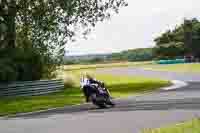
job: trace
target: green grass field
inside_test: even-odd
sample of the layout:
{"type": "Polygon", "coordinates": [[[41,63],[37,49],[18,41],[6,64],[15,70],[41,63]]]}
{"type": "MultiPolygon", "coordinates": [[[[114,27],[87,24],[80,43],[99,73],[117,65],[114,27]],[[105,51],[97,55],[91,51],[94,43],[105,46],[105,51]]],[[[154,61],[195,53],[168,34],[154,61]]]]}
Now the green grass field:
{"type": "Polygon", "coordinates": [[[148,129],[143,131],[142,133],[200,133],[200,119],[194,119],[194,120],[187,122],[178,124],[174,126],[170,127],[163,128],[153,129],[148,129]]]}
{"type": "Polygon", "coordinates": [[[137,67],[142,66],[151,65],[152,63],[151,61],[147,61],[145,62],[125,62],[113,63],[101,64],[85,65],[67,65],[63,66],[63,67],[65,71],[80,70],[89,70],[93,69],[106,68],[121,67],[128,67],[133,66],[137,67]]]}
{"type": "Polygon", "coordinates": [[[29,112],[41,110],[58,107],[62,107],[66,105],[72,105],[82,103],[84,102],[84,98],[81,94],[80,90],[78,88],[74,88],[72,89],[67,89],[62,92],[52,94],[44,96],[25,97],[14,98],[6,99],[0,99],[0,116],[8,115],[13,114],[24,112],[29,112]]]}
{"type": "Polygon", "coordinates": [[[90,73],[91,75],[97,79],[102,81],[105,82],[106,86],[107,86],[114,97],[124,97],[124,96],[140,94],[142,93],[151,91],[164,86],[170,85],[170,82],[168,81],[157,79],[153,79],[141,77],[127,76],[118,76],[107,74],[97,74],[92,71],[77,70],[69,72],[67,70],[65,75],[70,74],[74,76],[73,79],[75,79],[76,82],[75,83],[77,87],[79,84],[80,75],[84,72],[90,73]]]}
{"type": "Polygon", "coordinates": [[[143,67],[148,70],[148,69],[151,70],[160,71],[164,71],[179,72],[186,72],[184,73],[190,72],[195,73],[200,72],[200,64],[174,64],[170,65],[152,65],[147,67],[143,67]]]}
{"type": "MultiPolygon", "coordinates": [[[[61,92],[48,95],[44,96],[40,96],[30,97],[24,98],[24,97],[8,99],[0,99],[0,116],[19,113],[23,112],[27,112],[40,110],[58,107],[62,107],[67,105],[71,105],[84,103],[84,97],[81,92],[79,88],[79,84],[80,74],[82,71],[78,70],[80,71],[70,71],[72,72],[67,71],[63,74],[66,75],[70,75],[70,74],[74,76],[75,83],[74,87],[68,88],[61,92]]],[[[111,92],[112,96],[117,97],[124,97],[130,95],[134,95],[152,91],[161,87],[166,86],[170,84],[168,81],[166,81],[155,79],[149,79],[140,77],[120,76],[121,77],[110,75],[101,75],[93,73],[97,79],[105,81],[106,84],[108,88],[111,92]]]]}

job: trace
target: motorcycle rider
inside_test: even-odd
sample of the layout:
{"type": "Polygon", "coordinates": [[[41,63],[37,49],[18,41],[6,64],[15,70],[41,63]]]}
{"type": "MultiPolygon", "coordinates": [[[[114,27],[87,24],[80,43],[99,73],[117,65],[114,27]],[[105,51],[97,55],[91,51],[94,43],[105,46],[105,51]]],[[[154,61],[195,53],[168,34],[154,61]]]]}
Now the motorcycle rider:
{"type": "Polygon", "coordinates": [[[96,93],[98,91],[96,87],[92,85],[94,85],[97,84],[95,85],[100,85],[104,86],[104,83],[98,80],[97,80],[87,73],[85,73],[81,78],[81,83],[80,81],[81,86],[81,90],[82,89],[84,94],[86,98],[86,102],[89,102],[89,98],[90,94],[94,92],[96,93]]]}

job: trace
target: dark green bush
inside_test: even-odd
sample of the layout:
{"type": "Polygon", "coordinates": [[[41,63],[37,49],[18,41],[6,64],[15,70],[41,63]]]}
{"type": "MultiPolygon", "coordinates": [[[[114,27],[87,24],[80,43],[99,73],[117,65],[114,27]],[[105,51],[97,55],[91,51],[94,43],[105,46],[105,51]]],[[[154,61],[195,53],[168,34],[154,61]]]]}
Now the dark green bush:
{"type": "Polygon", "coordinates": [[[33,47],[32,46],[30,42],[26,41],[21,41],[22,44],[23,42],[23,47],[21,43],[15,48],[11,50],[12,49],[8,49],[0,50],[0,82],[19,81],[27,81],[38,80],[44,78],[51,78],[55,75],[54,70],[55,72],[56,65],[52,63],[53,61],[52,59],[40,54],[40,52],[33,47]]]}
{"type": "Polygon", "coordinates": [[[12,61],[10,59],[6,58],[2,59],[0,61],[0,82],[4,82],[13,81],[17,80],[18,74],[18,72],[16,70],[16,65],[12,63],[12,61]]]}

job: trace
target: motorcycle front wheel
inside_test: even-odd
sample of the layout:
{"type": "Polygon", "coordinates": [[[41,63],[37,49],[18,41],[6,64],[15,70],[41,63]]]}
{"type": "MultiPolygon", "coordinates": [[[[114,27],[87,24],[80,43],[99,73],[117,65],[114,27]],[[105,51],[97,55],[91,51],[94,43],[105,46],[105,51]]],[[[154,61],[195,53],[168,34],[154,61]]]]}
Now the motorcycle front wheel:
{"type": "Polygon", "coordinates": [[[106,105],[104,100],[99,100],[95,94],[93,94],[92,96],[91,94],[91,99],[92,103],[100,108],[106,108],[106,105]],[[97,99],[98,99],[98,100],[97,101],[97,99]]]}

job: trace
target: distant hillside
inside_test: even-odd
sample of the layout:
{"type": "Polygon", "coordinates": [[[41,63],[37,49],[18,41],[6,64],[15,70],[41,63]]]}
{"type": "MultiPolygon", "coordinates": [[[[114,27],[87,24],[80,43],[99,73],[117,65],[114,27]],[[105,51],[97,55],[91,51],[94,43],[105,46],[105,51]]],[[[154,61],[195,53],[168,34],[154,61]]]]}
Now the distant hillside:
{"type": "Polygon", "coordinates": [[[93,63],[106,61],[111,54],[111,53],[109,54],[92,54],[88,55],[72,56],[65,56],[64,59],[64,64],[88,64],[93,63]]]}
{"type": "Polygon", "coordinates": [[[64,59],[64,64],[87,64],[105,62],[122,61],[145,61],[152,60],[153,58],[153,49],[151,48],[140,48],[136,49],[132,49],[124,51],[118,53],[102,54],[85,55],[79,56],[65,56],[64,59]]]}
{"type": "Polygon", "coordinates": [[[112,60],[119,60],[134,61],[145,61],[152,60],[153,58],[153,48],[140,48],[136,49],[132,49],[120,52],[121,53],[114,53],[109,56],[109,59],[112,60]]]}

